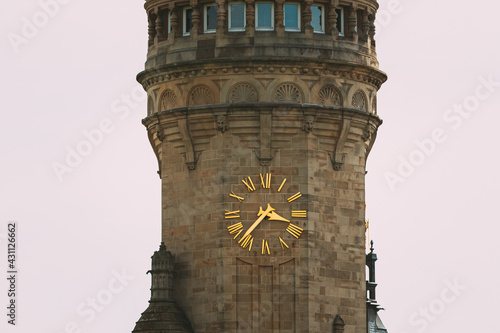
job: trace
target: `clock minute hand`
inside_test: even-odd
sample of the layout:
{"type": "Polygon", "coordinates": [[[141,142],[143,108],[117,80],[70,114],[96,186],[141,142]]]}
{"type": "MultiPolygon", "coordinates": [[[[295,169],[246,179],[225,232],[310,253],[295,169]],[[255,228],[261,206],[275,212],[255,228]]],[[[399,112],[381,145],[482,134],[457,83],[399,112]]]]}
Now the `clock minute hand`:
{"type": "Polygon", "coordinates": [[[239,243],[249,235],[262,221],[270,212],[274,211],[274,207],[273,209],[268,203],[268,207],[267,208],[252,225],[245,233],[242,237],[238,243],[239,243]]]}

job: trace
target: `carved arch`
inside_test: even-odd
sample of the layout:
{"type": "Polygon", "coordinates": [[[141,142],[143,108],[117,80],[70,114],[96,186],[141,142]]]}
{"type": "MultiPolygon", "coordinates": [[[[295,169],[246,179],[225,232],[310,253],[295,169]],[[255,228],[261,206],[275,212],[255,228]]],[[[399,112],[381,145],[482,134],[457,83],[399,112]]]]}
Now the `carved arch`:
{"type": "Polygon", "coordinates": [[[159,106],[159,110],[157,111],[164,111],[172,109],[178,107],[177,98],[175,94],[172,90],[168,89],[161,94],[160,99],[159,106]]]}
{"type": "Polygon", "coordinates": [[[293,103],[304,103],[304,94],[301,88],[296,84],[292,82],[285,82],[278,85],[275,89],[272,96],[272,102],[293,103]]]}
{"type": "Polygon", "coordinates": [[[228,103],[254,102],[258,102],[259,98],[257,90],[253,84],[246,82],[241,82],[234,85],[229,90],[227,95],[227,99],[228,103]]]}
{"type": "Polygon", "coordinates": [[[339,89],[332,85],[326,85],[318,91],[318,100],[319,104],[331,106],[341,106],[342,104],[342,95],[339,89]]]}
{"type": "Polygon", "coordinates": [[[188,95],[187,105],[192,106],[212,104],[215,102],[215,97],[214,93],[210,88],[203,84],[199,84],[192,87],[188,95]]]}
{"type": "Polygon", "coordinates": [[[352,106],[355,108],[362,110],[367,111],[367,98],[365,94],[362,90],[359,90],[353,95],[352,100],[352,106]]]}

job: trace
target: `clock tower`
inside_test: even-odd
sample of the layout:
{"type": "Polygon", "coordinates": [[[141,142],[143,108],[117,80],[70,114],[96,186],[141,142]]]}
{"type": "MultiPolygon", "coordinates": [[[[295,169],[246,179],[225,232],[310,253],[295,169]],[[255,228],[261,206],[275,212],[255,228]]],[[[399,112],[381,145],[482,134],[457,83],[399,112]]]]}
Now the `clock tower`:
{"type": "Polygon", "coordinates": [[[377,113],[377,93],[387,76],[377,68],[374,19],[379,5],[375,0],[230,1],[222,0],[145,0],[149,39],[145,70],[136,77],[148,94],[147,116],[143,121],[158,164],[162,187],[162,244],[153,257],[151,304],[137,323],[134,332],[255,333],[335,332],[366,333],[368,328],[367,296],[365,240],[365,165],[382,122],[377,113]]]}

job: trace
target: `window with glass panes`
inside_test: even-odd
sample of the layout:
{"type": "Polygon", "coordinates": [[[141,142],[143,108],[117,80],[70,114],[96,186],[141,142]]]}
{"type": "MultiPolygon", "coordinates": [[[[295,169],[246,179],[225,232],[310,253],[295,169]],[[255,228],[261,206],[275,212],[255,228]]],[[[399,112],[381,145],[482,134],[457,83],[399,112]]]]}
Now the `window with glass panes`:
{"type": "Polygon", "coordinates": [[[273,3],[265,2],[256,2],[256,30],[273,30],[274,26],[274,10],[273,3]]]}
{"type": "Polygon", "coordinates": [[[191,30],[193,26],[192,19],[192,8],[188,7],[185,7],[183,11],[183,35],[189,35],[191,30]]]}
{"type": "Polygon", "coordinates": [[[324,25],[324,6],[322,5],[311,5],[312,18],[311,23],[312,28],[313,26],[313,31],[317,33],[324,33],[325,30],[324,25]]]}
{"type": "Polygon", "coordinates": [[[205,5],[204,10],[204,32],[208,33],[213,32],[215,32],[218,25],[217,17],[217,13],[218,7],[216,4],[208,4],[210,5],[205,5]]]}
{"type": "Polygon", "coordinates": [[[344,9],[342,8],[337,8],[335,9],[337,16],[337,20],[336,27],[339,32],[340,37],[341,36],[344,36],[344,9]]]}
{"type": "Polygon", "coordinates": [[[245,3],[241,2],[236,2],[232,3],[229,3],[229,30],[232,31],[241,31],[245,30],[246,16],[246,10],[245,3]]]}
{"type": "Polygon", "coordinates": [[[290,31],[300,31],[300,7],[299,3],[285,3],[284,8],[284,22],[285,30],[290,31]]]}

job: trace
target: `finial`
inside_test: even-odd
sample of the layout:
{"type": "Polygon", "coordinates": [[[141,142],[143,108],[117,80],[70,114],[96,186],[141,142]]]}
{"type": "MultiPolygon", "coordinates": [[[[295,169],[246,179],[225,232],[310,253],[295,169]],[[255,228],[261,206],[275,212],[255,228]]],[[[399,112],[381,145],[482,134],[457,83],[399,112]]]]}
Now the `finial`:
{"type": "Polygon", "coordinates": [[[162,241],[159,247],[159,251],[166,251],[166,247],[163,241],[162,241]]]}
{"type": "Polygon", "coordinates": [[[370,248],[370,252],[373,253],[374,249],[374,242],[372,239],[370,242],[371,247],[370,248]]]}

